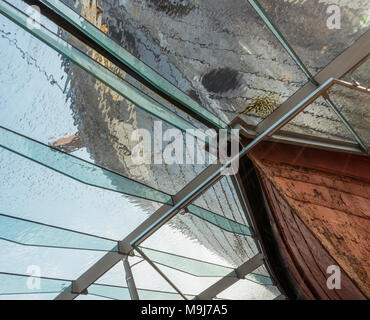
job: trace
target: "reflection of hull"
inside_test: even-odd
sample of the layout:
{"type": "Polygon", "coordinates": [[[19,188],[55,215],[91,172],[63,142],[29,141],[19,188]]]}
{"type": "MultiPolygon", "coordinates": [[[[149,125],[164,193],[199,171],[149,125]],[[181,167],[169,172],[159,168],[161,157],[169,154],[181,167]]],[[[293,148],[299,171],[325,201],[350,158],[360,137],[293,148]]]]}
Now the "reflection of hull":
{"type": "MultiPolygon", "coordinates": [[[[171,194],[176,193],[205,168],[198,165],[135,165],[131,159],[132,144],[130,140],[132,132],[140,127],[152,131],[154,118],[137,108],[127,100],[116,94],[104,85],[72,64],[69,71],[71,84],[70,89],[73,94],[74,104],[73,110],[78,126],[80,137],[92,158],[99,164],[131,178],[171,194]]],[[[239,265],[256,254],[257,250],[253,239],[231,234],[188,214],[177,216],[171,224],[192,239],[196,240],[234,265],[239,265]]],[[[246,218],[232,191],[232,186],[230,180],[224,179],[211,189],[205,197],[200,197],[197,201],[198,205],[241,223],[246,223],[246,218]]],[[[107,27],[102,25],[101,18],[95,1],[91,2],[82,1],[81,14],[105,31],[107,27]]],[[[154,212],[158,205],[147,201],[129,198],[150,214],[154,212]]],[[[111,63],[95,54],[91,54],[110,69],[117,70],[111,63]]],[[[267,275],[265,268],[259,268],[258,272],[267,275]]],[[[176,81],[183,81],[179,73],[176,81]]],[[[119,71],[121,77],[125,77],[124,72],[119,71]]],[[[127,31],[119,30],[123,34],[128,35],[127,31]]],[[[163,131],[167,126],[163,124],[163,131]]],[[[74,42],[69,37],[69,42],[74,42]]]]}
{"type": "Polygon", "coordinates": [[[369,233],[370,227],[369,215],[370,201],[370,162],[368,157],[350,155],[266,142],[259,145],[250,156],[258,172],[270,210],[270,220],[274,227],[274,237],[282,254],[285,265],[303,297],[309,299],[362,299],[370,297],[369,233]],[[341,268],[341,289],[329,290],[326,282],[332,272],[327,273],[327,268],[333,264],[341,268]]]}
{"type": "MultiPolygon", "coordinates": [[[[172,194],[179,190],[202,170],[201,166],[185,165],[136,165],[131,161],[130,148],[131,150],[130,136],[134,129],[141,128],[151,129],[153,125],[151,116],[135,108],[124,99],[114,101],[109,90],[105,91],[105,87],[98,85],[92,77],[86,78],[79,69],[72,66],[72,74],[71,86],[76,98],[75,111],[79,116],[79,129],[82,140],[89,153],[96,162],[102,165],[131,178],[172,194]],[[96,90],[87,90],[95,86],[96,90]]],[[[178,217],[173,224],[192,239],[196,239],[210,249],[236,265],[240,264],[249,257],[253,256],[252,247],[255,253],[255,247],[250,239],[251,245],[247,244],[243,237],[225,232],[209,224],[185,214],[178,217]]],[[[203,197],[197,202],[200,206],[241,222],[245,221],[240,207],[235,200],[230,181],[224,181],[213,188],[214,192],[208,192],[207,197],[203,197]]],[[[159,206],[144,200],[129,198],[150,214],[159,206]]]]}

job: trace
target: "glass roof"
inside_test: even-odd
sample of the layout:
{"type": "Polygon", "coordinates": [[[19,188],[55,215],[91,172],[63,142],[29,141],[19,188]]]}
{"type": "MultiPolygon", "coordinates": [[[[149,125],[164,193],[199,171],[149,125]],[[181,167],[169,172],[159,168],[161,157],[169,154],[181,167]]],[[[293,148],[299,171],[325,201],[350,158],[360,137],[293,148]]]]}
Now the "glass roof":
{"type": "Polygon", "coordinates": [[[306,78],[269,30],[264,26],[263,22],[246,0],[233,1],[231,5],[229,1],[210,1],[175,3],[168,1],[129,1],[125,2],[95,1],[92,4],[67,0],[63,1],[131,53],[212,112],[224,121],[229,122],[239,114],[247,112],[256,121],[270,113],[305,82],[306,78]],[[273,103],[262,110],[252,109],[255,99],[269,99],[273,103]]]}
{"type": "Polygon", "coordinates": [[[363,34],[370,28],[369,16],[370,4],[368,0],[358,0],[354,1],[346,0],[312,0],[308,1],[302,0],[293,1],[279,0],[260,0],[259,2],[266,11],[268,15],[275,23],[307,67],[314,75],[320,71],[352,44],[363,34]]]}
{"type": "Polygon", "coordinates": [[[338,107],[341,112],[348,121],[356,131],[366,144],[370,145],[370,108],[369,110],[370,102],[370,96],[364,93],[351,90],[351,89],[335,85],[329,90],[329,94],[333,101],[338,107]]]}
{"type": "MultiPolygon", "coordinates": [[[[211,164],[134,164],[131,158],[133,149],[131,134],[137,128],[147,128],[152,134],[158,120],[164,120],[162,130],[215,127],[227,127],[234,117],[243,116],[249,124],[256,125],[266,118],[309,80],[295,58],[288,54],[284,42],[275,37],[260,14],[251,5],[256,1],[114,1],[41,0],[118,60],[113,62],[75,37],[67,27],[61,28],[42,15],[41,28],[27,29],[28,6],[21,0],[11,1],[20,11],[0,0],[0,81],[0,213],[0,299],[54,299],[60,292],[73,292],[72,282],[93,268],[106,252],[122,253],[121,240],[126,241],[153,216],[176,206],[181,194],[211,164]],[[29,286],[29,281],[41,279],[40,286],[29,286]],[[41,274],[29,277],[36,268],[41,274]]],[[[202,192],[183,209],[142,242],[128,259],[140,299],[192,299],[224,277],[238,278],[236,269],[261,253],[260,244],[255,240],[247,211],[232,179],[225,176],[202,192]]],[[[343,34],[325,30],[327,1],[261,1],[261,5],[312,74],[319,72],[369,28],[363,12],[370,8],[368,3],[340,1],[343,34]]],[[[283,130],[336,140],[357,141],[321,96],[286,125],[283,130]]],[[[214,295],[213,299],[273,299],[281,294],[266,262],[262,263],[230,287],[214,295]]],[[[370,144],[368,117],[369,95],[336,84],[328,91],[329,97],[365,143],[370,144]]],[[[88,294],[80,293],[76,299],[132,299],[132,293],[122,261],[110,268],[94,283],[87,284],[88,294]]],[[[366,86],[368,61],[346,75],[345,80],[366,86]]]]}
{"type": "Polygon", "coordinates": [[[354,139],[333,111],[328,106],[324,98],[320,97],[315,102],[311,104],[303,111],[299,114],[281,129],[287,131],[305,134],[310,134],[310,135],[322,138],[328,138],[332,140],[350,141],[354,141],[354,139]]]}

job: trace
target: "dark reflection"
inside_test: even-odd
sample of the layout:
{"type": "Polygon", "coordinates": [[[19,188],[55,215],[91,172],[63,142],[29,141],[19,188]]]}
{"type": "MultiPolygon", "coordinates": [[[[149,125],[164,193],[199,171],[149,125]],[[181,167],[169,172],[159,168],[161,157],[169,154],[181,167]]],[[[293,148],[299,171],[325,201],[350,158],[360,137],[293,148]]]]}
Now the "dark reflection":
{"type": "MultiPolygon", "coordinates": [[[[157,0],[112,1],[103,0],[85,1],[66,1],[70,6],[126,49],[185,92],[197,95],[204,106],[224,121],[229,122],[249,105],[251,101],[262,93],[272,95],[281,103],[307,80],[285,52],[260,18],[246,0],[236,0],[231,2],[226,0],[183,1],[157,0]]],[[[249,113],[255,121],[266,115],[252,109],[249,113]]]]}
{"type": "Polygon", "coordinates": [[[223,93],[238,88],[240,84],[240,80],[241,76],[239,75],[238,71],[227,68],[220,69],[216,69],[212,70],[203,76],[202,81],[203,86],[210,92],[217,93],[223,93]]]}
{"type": "Polygon", "coordinates": [[[193,1],[189,0],[145,0],[149,3],[149,7],[153,7],[158,11],[163,12],[168,15],[172,17],[176,17],[180,18],[188,15],[195,7],[193,4],[193,1]]]}

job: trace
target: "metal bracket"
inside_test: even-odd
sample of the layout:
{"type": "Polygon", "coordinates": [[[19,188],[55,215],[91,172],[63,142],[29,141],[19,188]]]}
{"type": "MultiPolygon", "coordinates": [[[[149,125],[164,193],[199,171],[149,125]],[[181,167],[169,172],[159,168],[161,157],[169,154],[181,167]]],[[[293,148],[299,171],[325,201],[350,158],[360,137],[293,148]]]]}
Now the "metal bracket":
{"type": "Polygon", "coordinates": [[[75,280],[73,281],[72,282],[72,291],[70,291],[74,294],[82,295],[86,295],[88,294],[88,290],[85,288],[86,289],[81,289],[79,286],[77,281],[75,280]]]}
{"type": "Polygon", "coordinates": [[[125,241],[119,241],[118,244],[118,252],[123,255],[128,256],[134,256],[133,249],[129,242],[125,241]]]}

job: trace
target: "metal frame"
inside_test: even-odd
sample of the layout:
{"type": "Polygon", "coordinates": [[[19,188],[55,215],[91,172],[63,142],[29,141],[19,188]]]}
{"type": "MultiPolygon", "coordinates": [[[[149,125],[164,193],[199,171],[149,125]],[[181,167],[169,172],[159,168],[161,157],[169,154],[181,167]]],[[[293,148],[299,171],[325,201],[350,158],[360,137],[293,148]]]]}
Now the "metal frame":
{"type": "MultiPolygon", "coordinates": [[[[314,148],[332,151],[336,151],[355,154],[360,154],[365,156],[369,156],[369,154],[365,154],[356,142],[336,140],[295,133],[281,129],[280,131],[267,138],[266,141],[276,142],[301,146],[314,147],[314,148]]],[[[256,126],[246,123],[242,118],[236,118],[233,125],[234,129],[240,129],[240,134],[248,139],[254,139],[257,135],[256,126]]]]}
{"type": "Polygon", "coordinates": [[[148,263],[151,267],[157,271],[161,276],[176,292],[180,294],[180,295],[184,300],[188,300],[187,298],[177,287],[160,269],[156,266],[154,262],[152,262],[150,258],[148,258],[144,252],[138,248],[139,247],[134,246],[134,250],[138,252],[148,263]]]}
{"type": "MultiPolygon", "coordinates": [[[[330,78],[335,78],[340,79],[363,63],[370,55],[370,30],[365,33],[340,55],[329,64],[320,72],[315,77],[316,81],[321,84],[325,82],[330,78]]],[[[317,89],[315,85],[308,81],[303,87],[298,90],[275,110],[275,111],[258,124],[255,131],[259,134],[267,129],[269,126],[295,107],[298,103],[304,99],[317,89]]]]}
{"type": "MultiPolygon", "coordinates": [[[[333,79],[331,85],[326,89],[321,91],[321,95],[324,99],[355,139],[357,143],[324,138],[308,135],[290,132],[281,130],[268,138],[266,140],[306,146],[312,146],[323,149],[341,151],[355,153],[360,153],[367,156],[369,155],[369,148],[363,141],[345,118],[330,99],[327,90],[334,85],[339,85],[345,87],[364,93],[370,94],[370,89],[360,86],[356,86],[343,80],[333,79]]],[[[258,135],[258,125],[254,126],[249,124],[241,118],[237,116],[231,124],[232,128],[240,129],[243,135],[248,138],[253,138],[258,135]]]]}
{"type": "Polygon", "coordinates": [[[362,140],[357,133],[335,105],[332,101],[327,93],[323,95],[326,102],[341,121],[352,135],[359,145],[363,152],[368,153],[368,148],[362,140]]]}
{"type": "MultiPolygon", "coordinates": [[[[256,127],[256,137],[228,162],[223,165],[211,165],[173,197],[174,206],[164,204],[160,208],[119,243],[119,252],[108,252],[104,256],[77,279],[72,282],[72,292],[61,292],[55,299],[73,299],[79,295],[86,293],[87,288],[118,262],[129,255],[134,248],[142,255],[137,246],[179,212],[186,207],[215,182],[219,180],[224,169],[228,168],[231,164],[247,154],[254,147],[263,140],[268,139],[301,111],[320,96],[324,94],[335,83],[344,85],[343,81],[334,78],[340,78],[360,64],[369,56],[370,40],[370,31],[366,32],[361,38],[313,78],[288,44],[260,7],[257,1],[249,1],[285,48],[311,81],[301,88],[276,110],[256,127]],[[321,84],[320,88],[315,86],[321,84]]],[[[239,280],[231,277],[225,277],[198,295],[196,299],[212,298],[239,280]]],[[[241,279],[263,263],[263,254],[261,252],[235,270],[241,279]]],[[[150,264],[154,264],[147,257],[145,258],[150,264]]],[[[131,295],[135,298],[135,289],[131,295]]],[[[68,50],[72,49],[69,45],[68,50]]]]}
{"type": "Polygon", "coordinates": [[[236,272],[239,278],[224,277],[206,289],[194,298],[196,300],[210,300],[214,298],[219,294],[237,282],[241,279],[244,279],[246,275],[247,275],[257,268],[261,266],[264,262],[263,258],[264,258],[262,253],[259,253],[247,261],[236,269],[236,272]]]}
{"type": "Polygon", "coordinates": [[[139,300],[139,297],[134,278],[129,261],[128,260],[129,256],[127,254],[122,260],[125,271],[126,276],[126,280],[127,284],[130,294],[131,300],[139,300]]]}
{"type": "Polygon", "coordinates": [[[208,138],[192,124],[175,113],[164,107],[148,95],[122,79],[99,63],[79,50],[72,46],[57,35],[42,25],[38,28],[32,28],[27,22],[28,16],[4,0],[0,0],[0,13],[61,54],[69,59],[82,69],[101,81],[110,88],[115,91],[140,108],[179,129],[183,131],[190,129],[194,129],[194,136],[206,142],[208,138]]]}
{"type": "Polygon", "coordinates": [[[228,128],[227,124],[219,119],[212,113],[203,107],[143,62],[132,55],[120,45],[108,37],[96,27],[59,0],[37,0],[31,2],[39,4],[42,3],[55,12],[59,16],[67,21],[93,41],[94,45],[99,45],[116,58],[136,74],[140,76],[139,81],[147,83],[159,90],[159,95],[171,98],[181,105],[181,109],[185,109],[198,116],[208,125],[215,128],[228,128]]]}
{"type": "MultiPolygon", "coordinates": [[[[175,202],[174,206],[163,205],[153,214],[125,238],[119,243],[128,252],[147,238],[179,212],[193,201],[213,183],[220,179],[223,170],[227,168],[235,161],[237,161],[244,156],[254,147],[259,143],[273,134],[287,123],[302,110],[314,101],[336,83],[342,83],[343,81],[331,78],[309,95],[302,101],[275,122],[266,130],[255,138],[236,155],[224,165],[216,164],[210,166],[194,179],[174,196],[175,202]]],[[[81,291],[85,289],[94,282],[114,265],[114,261],[118,262],[121,258],[119,254],[115,253],[108,253],[83,274],[75,281],[78,287],[81,291]]],[[[79,293],[61,293],[56,299],[74,299],[79,293]]]]}

